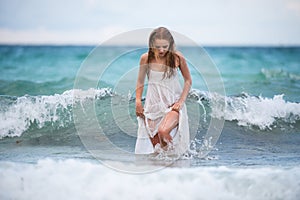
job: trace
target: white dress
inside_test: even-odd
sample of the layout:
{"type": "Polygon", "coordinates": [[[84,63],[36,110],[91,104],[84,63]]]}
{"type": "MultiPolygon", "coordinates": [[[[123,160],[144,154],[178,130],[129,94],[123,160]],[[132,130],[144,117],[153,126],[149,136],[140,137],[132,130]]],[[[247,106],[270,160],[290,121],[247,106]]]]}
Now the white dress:
{"type": "MultiPolygon", "coordinates": [[[[155,148],[151,142],[150,137],[153,138],[157,133],[158,128],[162,120],[167,113],[171,111],[171,107],[174,103],[178,101],[180,97],[182,92],[182,88],[180,84],[178,75],[176,70],[174,75],[169,78],[164,78],[164,72],[149,70],[148,77],[148,86],[144,108],[145,121],[141,117],[137,117],[138,123],[138,128],[137,139],[135,149],[135,154],[150,154],[155,152],[155,148]]],[[[178,126],[173,129],[170,134],[172,137],[172,144],[173,150],[177,154],[182,154],[188,150],[189,144],[189,129],[187,112],[185,103],[179,111],[179,122],[178,126]]]]}

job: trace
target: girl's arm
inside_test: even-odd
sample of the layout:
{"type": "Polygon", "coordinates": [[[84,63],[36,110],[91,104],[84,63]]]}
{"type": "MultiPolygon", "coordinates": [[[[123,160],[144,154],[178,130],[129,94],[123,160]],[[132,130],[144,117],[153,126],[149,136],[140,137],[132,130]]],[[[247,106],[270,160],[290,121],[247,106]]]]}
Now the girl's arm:
{"type": "Polygon", "coordinates": [[[142,101],[142,93],[143,93],[145,77],[147,72],[147,64],[148,54],[146,53],[141,56],[139,70],[136,87],[136,115],[140,117],[144,118],[142,101]]]}
{"type": "Polygon", "coordinates": [[[172,107],[178,110],[179,110],[185,101],[188,95],[192,84],[192,80],[188,66],[184,57],[180,52],[176,52],[179,58],[179,64],[180,70],[183,76],[184,80],[184,84],[182,93],[179,100],[172,107]]]}

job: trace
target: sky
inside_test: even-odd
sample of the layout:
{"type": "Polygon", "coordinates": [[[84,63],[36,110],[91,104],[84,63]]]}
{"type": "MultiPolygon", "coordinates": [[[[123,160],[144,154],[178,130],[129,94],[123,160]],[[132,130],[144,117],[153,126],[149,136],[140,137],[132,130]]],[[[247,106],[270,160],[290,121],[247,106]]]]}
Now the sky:
{"type": "Polygon", "coordinates": [[[207,45],[300,45],[300,0],[181,0],[146,0],[126,0],[122,1],[112,0],[0,0],[0,43],[5,44],[98,44],[122,33],[145,28],[155,28],[159,26],[164,26],[185,36],[200,44],[207,45]]]}

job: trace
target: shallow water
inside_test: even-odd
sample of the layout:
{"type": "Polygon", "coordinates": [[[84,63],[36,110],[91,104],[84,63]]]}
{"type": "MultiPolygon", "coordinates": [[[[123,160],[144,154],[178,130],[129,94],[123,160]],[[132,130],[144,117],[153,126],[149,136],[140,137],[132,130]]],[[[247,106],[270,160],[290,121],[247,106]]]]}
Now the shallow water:
{"type": "MultiPolygon", "coordinates": [[[[224,84],[225,94],[217,93],[220,88],[218,74],[211,74],[209,68],[204,67],[201,75],[194,66],[197,56],[204,59],[192,48],[178,47],[187,56],[193,79],[193,87],[186,102],[190,121],[191,139],[191,149],[184,157],[172,159],[161,155],[137,156],[133,155],[137,128],[134,107],[134,95],[135,75],[140,54],[144,52],[145,48],[119,47],[102,47],[101,52],[101,60],[85,59],[95,47],[89,46],[1,46],[0,47],[0,171],[0,199],[38,199],[46,193],[50,194],[49,199],[59,198],[88,199],[140,198],[159,199],[153,192],[146,196],[137,189],[142,188],[147,191],[162,190],[159,184],[162,179],[172,187],[166,189],[172,199],[182,199],[185,190],[191,199],[295,199],[299,196],[300,132],[300,47],[208,47],[201,50],[203,54],[207,53],[219,71],[224,84]],[[205,137],[213,119],[225,122],[221,135],[211,139],[205,137]],[[139,176],[128,175],[123,172],[143,174],[139,176]],[[208,87],[204,81],[217,82],[208,87]],[[73,186],[60,188],[60,183],[73,186]],[[118,182],[120,175],[126,184],[118,182]],[[80,193],[78,188],[83,188],[84,193],[80,193]],[[83,65],[93,66],[87,69],[83,65]],[[95,188],[102,188],[101,193],[95,188]],[[99,79],[99,71],[103,73],[99,79]]],[[[206,64],[202,61],[197,64],[206,64]]]]}

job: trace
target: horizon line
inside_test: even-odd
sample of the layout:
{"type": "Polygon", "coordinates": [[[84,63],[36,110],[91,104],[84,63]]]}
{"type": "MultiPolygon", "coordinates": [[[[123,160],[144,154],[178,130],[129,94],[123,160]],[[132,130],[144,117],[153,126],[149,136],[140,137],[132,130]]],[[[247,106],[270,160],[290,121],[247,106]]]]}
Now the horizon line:
{"type": "MultiPolygon", "coordinates": [[[[18,42],[14,43],[10,42],[4,43],[6,42],[0,42],[0,46],[97,46],[126,47],[134,46],[135,47],[140,47],[147,46],[148,48],[148,44],[134,44],[130,43],[126,44],[101,44],[101,42],[97,43],[80,42],[74,43],[76,42],[65,42],[67,43],[60,42],[54,43],[56,42],[43,42],[39,43],[35,42],[18,42]]],[[[209,47],[300,47],[300,43],[298,44],[291,44],[285,43],[287,44],[281,43],[283,44],[265,43],[260,43],[262,44],[256,43],[251,43],[253,44],[247,43],[230,43],[232,44],[226,43],[215,44],[211,43],[208,43],[204,44],[197,44],[198,46],[209,47]]],[[[192,47],[195,45],[191,45],[179,44],[175,46],[188,47],[192,47]]]]}

